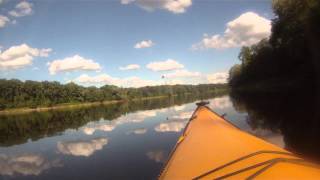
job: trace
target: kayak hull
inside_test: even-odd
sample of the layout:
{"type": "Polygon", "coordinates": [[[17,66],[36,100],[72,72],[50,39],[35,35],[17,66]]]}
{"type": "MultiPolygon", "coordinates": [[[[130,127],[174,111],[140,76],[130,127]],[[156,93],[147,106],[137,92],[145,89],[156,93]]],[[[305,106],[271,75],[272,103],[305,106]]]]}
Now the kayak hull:
{"type": "Polygon", "coordinates": [[[166,164],[160,175],[159,179],[242,179],[258,178],[265,179],[311,179],[320,178],[320,172],[318,168],[306,162],[302,159],[283,149],[247,133],[242,131],[214,112],[206,106],[199,106],[192,116],[183,133],[179,139],[166,164]]]}

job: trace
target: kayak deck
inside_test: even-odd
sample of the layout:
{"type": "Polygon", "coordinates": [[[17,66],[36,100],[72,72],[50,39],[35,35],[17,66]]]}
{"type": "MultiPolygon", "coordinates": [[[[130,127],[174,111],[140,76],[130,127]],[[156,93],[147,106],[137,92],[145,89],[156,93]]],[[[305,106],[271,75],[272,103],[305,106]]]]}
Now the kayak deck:
{"type": "Polygon", "coordinates": [[[255,178],[260,179],[311,179],[320,178],[320,173],[319,169],[297,157],[283,149],[242,131],[221,117],[206,106],[199,106],[191,118],[182,135],[179,139],[162,172],[159,179],[251,179],[255,178]]]}

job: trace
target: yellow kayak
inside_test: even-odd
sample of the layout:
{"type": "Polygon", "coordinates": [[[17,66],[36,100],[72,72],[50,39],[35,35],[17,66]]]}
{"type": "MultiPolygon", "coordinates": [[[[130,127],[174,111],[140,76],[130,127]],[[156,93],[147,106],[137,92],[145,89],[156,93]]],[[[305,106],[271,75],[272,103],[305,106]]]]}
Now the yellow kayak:
{"type": "Polygon", "coordinates": [[[200,103],[183,132],[162,171],[160,175],[159,179],[164,179],[173,180],[177,179],[181,180],[188,179],[278,179],[282,180],[287,179],[320,179],[320,170],[318,166],[308,162],[285,150],[247,133],[239,129],[233,125],[203,104],[200,103]]]}

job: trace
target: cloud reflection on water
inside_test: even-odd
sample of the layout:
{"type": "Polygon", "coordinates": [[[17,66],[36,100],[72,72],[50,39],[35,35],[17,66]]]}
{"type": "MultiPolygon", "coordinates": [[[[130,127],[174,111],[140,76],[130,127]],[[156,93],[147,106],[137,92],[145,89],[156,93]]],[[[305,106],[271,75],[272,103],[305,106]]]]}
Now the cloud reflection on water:
{"type": "Polygon", "coordinates": [[[154,128],[156,130],[154,131],[161,132],[180,132],[183,128],[184,130],[184,128],[187,123],[187,121],[169,121],[171,122],[167,122],[161,123],[154,128]]]}
{"type": "Polygon", "coordinates": [[[224,97],[220,97],[214,98],[214,99],[210,101],[209,107],[213,109],[213,110],[218,109],[223,109],[232,107],[232,103],[229,96],[222,96],[224,97]]]}
{"type": "Polygon", "coordinates": [[[109,132],[115,129],[117,126],[128,123],[140,123],[144,121],[145,119],[157,116],[158,113],[166,111],[168,109],[158,109],[156,110],[150,110],[142,111],[134,113],[129,113],[131,114],[124,115],[116,119],[110,121],[106,120],[103,120],[103,119],[98,122],[95,122],[89,123],[84,127],[82,129],[83,133],[88,134],[86,135],[91,135],[95,133],[95,131],[100,131],[109,132]]]}
{"type": "Polygon", "coordinates": [[[85,141],[77,141],[59,142],[57,143],[57,147],[60,153],[67,155],[79,156],[83,156],[87,157],[90,156],[97,151],[102,149],[108,143],[108,139],[106,138],[98,138],[94,139],[85,141]]]}
{"type": "Polygon", "coordinates": [[[149,159],[154,161],[158,163],[162,163],[165,162],[166,155],[165,155],[164,151],[158,150],[154,151],[150,151],[146,153],[146,155],[149,159]]]}
{"type": "Polygon", "coordinates": [[[106,122],[106,124],[100,124],[89,125],[83,128],[83,132],[88,135],[90,135],[94,134],[94,132],[98,130],[106,132],[112,131],[114,129],[116,125],[114,124],[107,124],[109,122],[106,122]]]}
{"type": "Polygon", "coordinates": [[[60,161],[59,160],[55,160],[51,162],[46,159],[42,156],[38,154],[26,154],[22,155],[10,156],[4,154],[0,154],[0,173],[1,175],[5,175],[12,176],[16,174],[25,175],[38,175],[42,173],[44,171],[53,167],[61,167],[62,165],[60,161]]]}
{"type": "Polygon", "coordinates": [[[128,131],[127,134],[135,134],[139,135],[144,134],[148,131],[147,130],[146,128],[138,128],[140,129],[131,130],[133,131],[128,131]]]}
{"type": "Polygon", "coordinates": [[[193,111],[186,111],[188,112],[183,112],[177,115],[172,116],[173,119],[190,119],[191,115],[192,117],[193,111]]]}
{"type": "Polygon", "coordinates": [[[182,112],[177,115],[173,115],[170,119],[171,120],[165,121],[157,125],[154,129],[157,132],[179,132],[182,130],[183,130],[191,116],[192,116],[193,112],[194,111],[185,111],[187,112],[182,112]]]}
{"type": "Polygon", "coordinates": [[[173,109],[176,111],[181,111],[185,109],[186,107],[186,105],[182,105],[178,106],[174,106],[173,109]]]}

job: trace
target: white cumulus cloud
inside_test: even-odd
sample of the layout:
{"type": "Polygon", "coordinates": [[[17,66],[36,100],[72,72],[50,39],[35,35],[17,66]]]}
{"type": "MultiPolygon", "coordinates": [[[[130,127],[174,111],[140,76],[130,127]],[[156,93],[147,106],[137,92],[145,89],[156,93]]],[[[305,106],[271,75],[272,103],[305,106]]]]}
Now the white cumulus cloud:
{"type": "Polygon", "coordinates": [[[90,71],[98,71],[102,69],[102,68],[99,63],[95,62],[91,59],[87,59],[82,57],[79,55],[73,55],[75,56],[65,58],[60,60],[61,59],[53,60],[53,61],[48,63],[49,67],[50,68],[48,68],[51,75],[53,75],[57,73],[58,72],[63,72],[79,70],[90,71]]]}
{"type": "Polygon", "coordinates": [[[12,16],[16,17],[20,17],[30,15],[32,14],[33,10],[32,11],[33,4],[29,2],[25,1],[22,1],[16,5],[14,10],[9,11],[9,14],[12,16]]]}
{"type": "Polygon", "coordinates": [[[201,75],[201,73],[199,72],[191,72],[187,70],[183,69],[184,70],[177,70],[173,72],[162,75],[167,78],[185,78],[196,77],[200,77],[201,75]]]}
{"type": "Polygon", "coordinates": [[[57,147],[60,153],[67,155],[79,156],[83,156],[87,157],[92,155],[95,152],[102,149],[108,143],[108,139],[106,138],[96,138],[98,139],[94,139],[87,141],[78,141],[62,142],[58,142],[57,147]]]}
{"type": "Polygon", "coordinates": [[[2,52],[0,52],[0,69],[15,69],[24,67],[28,65],[32,64],[34,57],[48,57],[50,52],[53,50],[51,49],[41,49],[33,48],[29,46],[26,44],[22,44],[17,46],[13,46],[7,49],[2,52]]]}
{"type": "Polygon", "coordinates": [[[140,69],[140,65],[136,64],[130,64],[128,65],[123,67],[119,67],[119,69],[123,71],[128,70],[135,70],[140,69]]]}
{"type": "Polygon", "coordinates": [[[133,77],[121,78],[113,77],[107,74],[102,74],[95,76],[90,76],[86,74],[82,74],[84,75],[81,75],[77,78],[73,80],[74,82],[85,85],[94,85],[98,86],[105,85],[113,85],[121,87],[137,87],[150,86],[159,85],[160,83],[156,81],[142,79],[138,77],[133,77]]]}
{"type": "Polygon", "coordinates": [[[8,22],[10,22],[10,19],[8,17],[1,15],[0,16],[0,28],[1,28],[5,27],[8,22]]]}
{"type": "Polygon", "coordinates": [[[156,9],[160,9],[169,11],[176,14],[183,13],[187,10],[186,9],[192,5],[192,0],[121,0],[121,3],[126,5],[132,3],[136,4],[140,7],[148,11],[152,11],[156,9]]]}
{"type": "Polygon", "coordinates": [[[235,19],[227,23],[227,27],[223,35],[217,34],[211,36],[205,35],[201,42],[196,44],[192,46],[192,49],[207,49],[211,48],[216,49],[221,49],[238,47],[245,46],[249,46],[258,42],[262,39],[270,37],[271,29],[271,21],[253,12],[246,12],[235,19]]]}
{"type": "Polygon", "coordinates": [[[81,75],[72,81],[82,84],[93,84],[102,85],[106,84],[111,85],[118,84],[118,79],[116,78],[114,78],[106,74],[102,74],[95,76],[90,76],[86,74],[83,74],[81,75]]]}
{"type": "Polygon", "coordinates": [[[173,85],[184,84],[188,84],[188,82],[186,82],[180,79],[172,79],[168,80],[165,80],[164,84],[167,85],[173,85]]]}
{"type": "Polygon", "coordinates": [[[227,83],[229,75],[229,73],[225,72],[216,72],[218,73],[208,74],[207,77],[208,82],[214,84],[227,83]]]}
{"type": "Polygon", "coordinates": [[[148,64],[147,65],[146,67],[151,70],[154,71],[164,71],[175,70],[184,68],[184,66],[185,65],[181,64],[175,60],[171,59],[169,59],[165,61],[160,61],[152,62],[148,64]]]}
{"type": "Polygon", "coordinates": [[[135,1],[136,0],[121,0],[121,2],[120,0],[121,4],[125,4],[125,5],[135,1]]]}
{"type": "Polygon", "coordinates": [[[152,47],[154,44],[151,40],[143,40],[143,41],[136,43],[134,47],[135,48],[137,49],[146,48],[152,47]]]}

